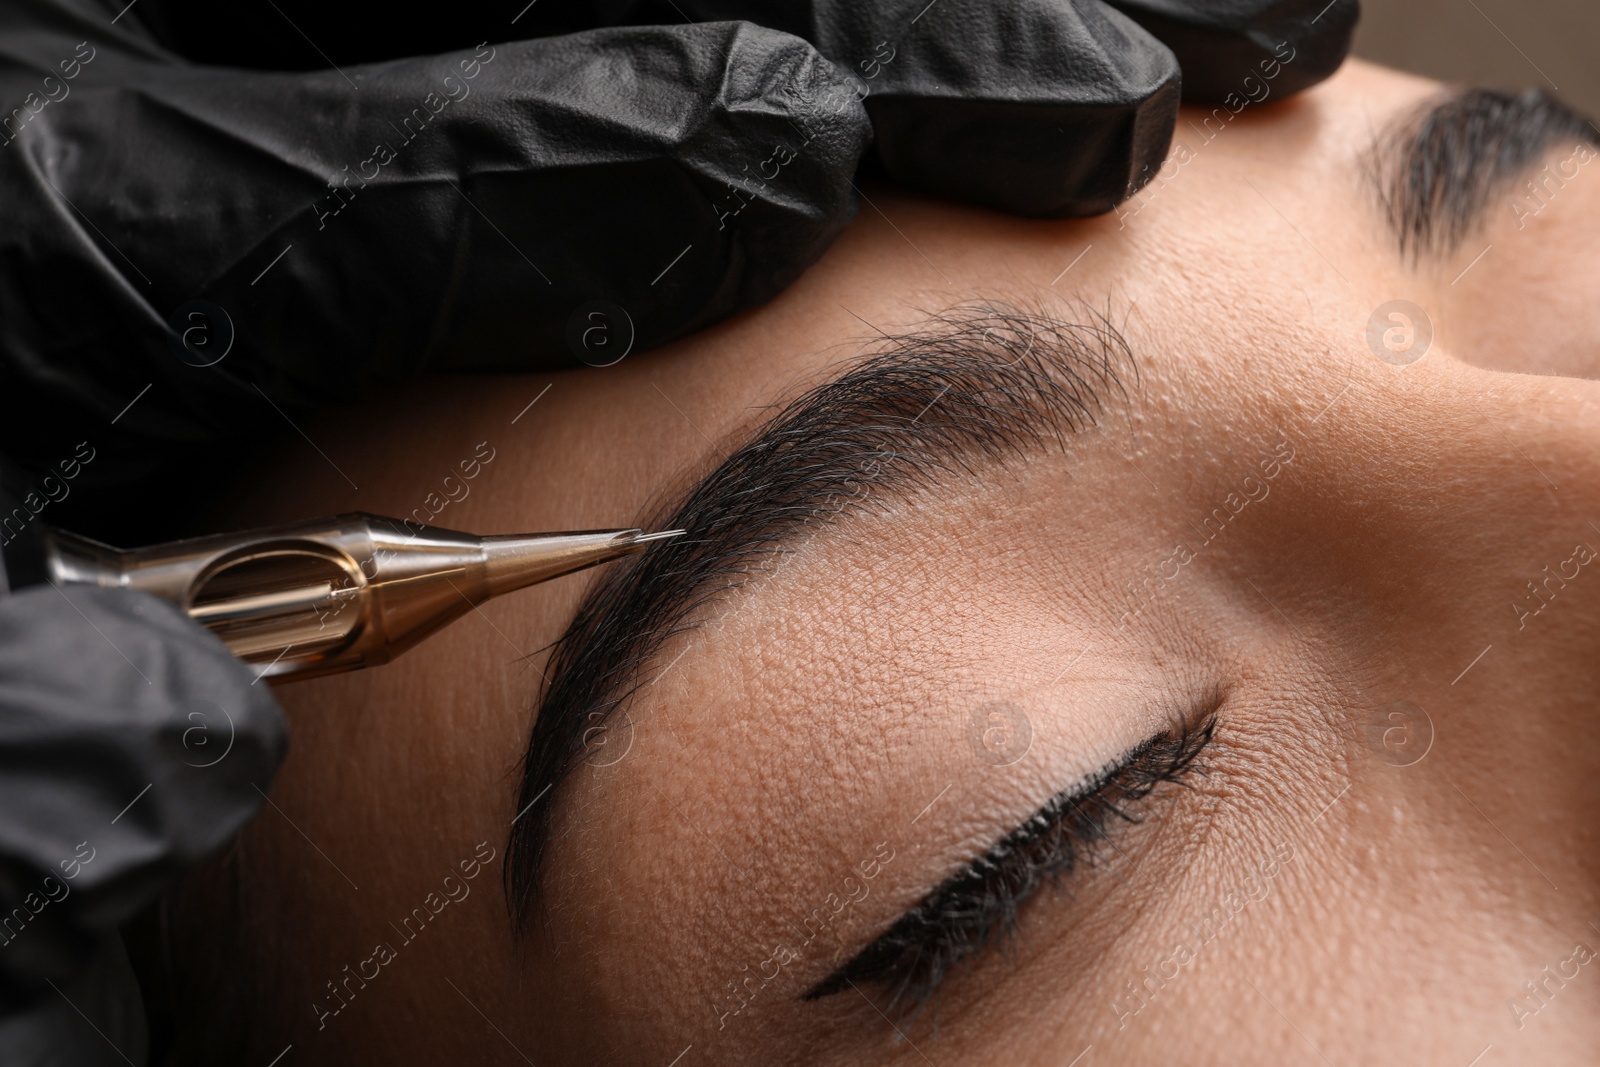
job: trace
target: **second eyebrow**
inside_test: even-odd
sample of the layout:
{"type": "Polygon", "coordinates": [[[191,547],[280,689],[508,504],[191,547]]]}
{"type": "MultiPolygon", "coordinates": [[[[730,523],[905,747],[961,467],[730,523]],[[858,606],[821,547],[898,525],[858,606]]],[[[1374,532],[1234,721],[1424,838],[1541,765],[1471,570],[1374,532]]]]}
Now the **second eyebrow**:
{"type": "Polygon", "coordinates": [[[1543,90],[1531,89],[1515,94],[1472,87],[1449,92],[1396,121],[1375,144],[1368,159],[1369,174],[1403,256],[1449,255],[1486,219],[1491,202],[1551,150],[1562,144],[1600,146],[1600,131],[1595,124],[1543,90]]]}

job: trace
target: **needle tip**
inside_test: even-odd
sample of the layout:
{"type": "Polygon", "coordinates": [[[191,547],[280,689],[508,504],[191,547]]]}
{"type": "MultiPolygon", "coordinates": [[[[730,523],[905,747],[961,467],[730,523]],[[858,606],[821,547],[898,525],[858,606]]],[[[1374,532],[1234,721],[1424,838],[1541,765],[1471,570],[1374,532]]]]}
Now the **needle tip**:
{"type": "Polygon", "coordinates": [[[681,530],[671,530],[639,535],[632,539],[632,543],[648,542],[668,539],[680,536],[688,531],[681,530]]]}

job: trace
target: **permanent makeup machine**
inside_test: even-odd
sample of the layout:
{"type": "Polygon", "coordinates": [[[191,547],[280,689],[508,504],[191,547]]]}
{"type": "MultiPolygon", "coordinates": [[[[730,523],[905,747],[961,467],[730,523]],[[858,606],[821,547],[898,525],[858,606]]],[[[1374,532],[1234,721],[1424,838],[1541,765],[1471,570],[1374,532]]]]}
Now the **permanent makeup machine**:
{"type": "Polygon", "coordinates": [[[352,513],[281,526],[183,540],[124,551],[57,528],[5,547],[5,569],[12,588],[48,582],[63,590],[83,584],[142,590],[176,603],[223,641],[241,660],[264,667],[261,674],[274,682],[311,677],[384,664],[490,598],[641,551],[682,531],[645,534],[639,529],[480,536],[361,513],[352,513]]]}

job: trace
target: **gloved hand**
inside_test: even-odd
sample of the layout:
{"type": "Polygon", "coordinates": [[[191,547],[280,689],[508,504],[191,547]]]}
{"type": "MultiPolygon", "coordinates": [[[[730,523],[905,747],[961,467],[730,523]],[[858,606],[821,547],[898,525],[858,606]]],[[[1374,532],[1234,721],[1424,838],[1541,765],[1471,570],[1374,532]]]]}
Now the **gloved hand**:
{"type": "Polygon", "coordinates": [[[1154,173],[1170,142],[1180,78],[1209,98],[1239,86],[1287,42],[1295,57],[1274,85],[1291,91],[1327,75],[1345,54],[1358,0],[793,0],[495,0],[412,18],[377,0],[289,0],[239,5],[190,0],[0,0],[0,108],[0,194],[9,216],[0,236],[0,448],[37,474],[89,438],[102,458],[54,511],[56,523],[123,544],[173,535],[195,487],[237,468],[244,443],[287,434],[306,410],[354,398],[365,386],[436,368],[547,369],[619,358],[769,300],[820,255],[856,211],[852,176],[875,131],[879,164],[898,182],[1029,215],[1106,212],[1154,173]]]}
{"type": "Polygon", "coordinates": [[[47,583],[0,598],[0,992],[0,1062],[11,1067],[143,1063],[145,1026],[138,989],[115,932],[188,869],[229,840],[260,807],[286,751],[286,726],[266,683],[254,684],[255,673],[175,606],[144,593],[87,587],[54,588],[47,583]]]}

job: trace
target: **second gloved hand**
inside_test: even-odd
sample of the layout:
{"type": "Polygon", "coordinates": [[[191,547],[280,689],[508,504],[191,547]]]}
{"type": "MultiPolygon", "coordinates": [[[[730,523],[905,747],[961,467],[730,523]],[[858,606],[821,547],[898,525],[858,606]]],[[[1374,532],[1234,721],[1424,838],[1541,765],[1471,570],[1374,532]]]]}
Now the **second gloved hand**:
{"type": "Polygon", "coordinates": [[[119,928],[207,856],[217,851],[262,807],[287,748],[287,726],[267,685],[177,607],[147,594],[117,589],[39,585],[0,598],[0,916],[0,1064],[121,1063],[140,1055],[143,1021],[139,992],[117,940],[119,928]]]}

